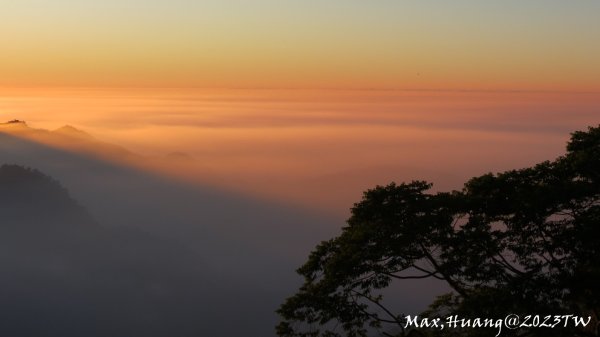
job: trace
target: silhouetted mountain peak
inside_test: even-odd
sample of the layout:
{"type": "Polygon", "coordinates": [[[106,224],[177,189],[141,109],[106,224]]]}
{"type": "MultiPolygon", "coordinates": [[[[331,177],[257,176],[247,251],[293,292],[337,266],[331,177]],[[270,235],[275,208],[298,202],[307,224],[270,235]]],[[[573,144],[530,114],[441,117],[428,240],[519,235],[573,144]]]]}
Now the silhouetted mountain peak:
{"type": "Polygon", "coordinates": [[[11,120],[3,124],[22,124],[26,125],[26,122],[22,120],[14,119],[15,120],[11,120]]]}
{"type": "Polygon", "coordinates": [[[95,138],[86,132],[85,132],[70,125],[65,125],[51,132],[65,136],[83,139],[90,140],[95,140],[95,138]]]}
{"type": "Polygon", "coordinates": [[[193,157],[187,153],[183,152],[172,152],[166,155],[167,160],[168,159],[170,159],[178,161],[193,161],[193,157]]]}
{"type": "Polygon", "coordinates": [[[27,124],[26,122],[22,120],[15,119],[2,123],[0,123],[0,130],[5,129],[13,130],[24,129],[31,129],[27,124]]]}
{"type": "Polygon", "coordinates": [[[26,122],[19,120],[14,120],[4,123],[0,123],[0,133],[16,136],[19,138],[38,143],[52,147],[90,154],[96,154],[101,156],[116,157],[126,157],[134,154],[122,147],[101,141],[88,133],[70,125],[65,125],[55,130],[51,131],[44,129],[33,128],[27,125],[26,122]]]}
{"type": "Polygon", "coordinates": [[[44,220],[40,223],[57,222],[66,225],[70,223],[90,223],[94,221],[84,208],[71,198],[68,192],[59,182],[37,170],[17,165],[1,165],[0,170],[0,212],[5,220],[10,219],[19,222],[23,221],[27,222],[35,219],[44,220]]]}
{"type": "Polygon", "coordinates": [[[51,190],[54,193],[60,194],[62,197],[66,197],[68,194],[64,188],[55,180],[37,170],[16,165],[3,164],[5,165],[0,166],[0,189],[1,195],[7,192],[16,192],[24,188],[29,188],[33,186],[37,186],[41,189],[51,190]]]}

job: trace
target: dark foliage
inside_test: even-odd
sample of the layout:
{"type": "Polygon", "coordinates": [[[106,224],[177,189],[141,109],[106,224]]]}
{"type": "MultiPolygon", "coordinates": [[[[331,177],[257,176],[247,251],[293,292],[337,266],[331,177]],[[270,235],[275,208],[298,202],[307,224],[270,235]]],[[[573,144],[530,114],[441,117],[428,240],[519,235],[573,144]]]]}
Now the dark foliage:
{"type": "MultiPolygon", "coordinates": [[[[278,311],[282,319],[276,330],[280,336],[405,336],[412,332],[404,329],[404,317],[391,311],[384,305],[382,292],[393,283],[408,279],[435,278],[447,283],[453,291],[438,298],[423,315],[435,318],[457,313],[464,317],[481,317],[500,318],[510,314],[573,314],[593,318],[587,328],[511,330],[502,332],[503,336],[595,336],[600,306],[600,126],[584,132],[575,132],[568,144],[566,155],[528,168],[471,178],[461,191],[434,194],[427,192],[431,184],[421,181],[377,187],[364,193],[363,199],[353,207],[351,217],[340,235],[317,246],[307,261],[298,271],[304,278],[304,283],[296,294],[286,300],[278,311]]],[[[490,330],[448,330],[418,332],[426,335],[461,336],[490,335],[490,330]]]]}

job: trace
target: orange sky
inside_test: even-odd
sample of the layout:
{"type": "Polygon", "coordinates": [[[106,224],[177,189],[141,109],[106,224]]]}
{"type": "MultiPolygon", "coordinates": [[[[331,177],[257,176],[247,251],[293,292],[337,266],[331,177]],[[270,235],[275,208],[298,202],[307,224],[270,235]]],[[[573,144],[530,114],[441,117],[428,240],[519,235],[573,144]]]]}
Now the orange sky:
{"type": "Polygon", "coordinates": [[[88,132],[101,140],[120,145],[145,156],[164,159],[171,152],[184,152],[191,158],[191,162],[177,163],[174,173],[184,179],[343,214],[359,199],[362,191],[377,184],[423,179],[433,181],[438,190],[459,189],[467,178],[484,173],[528,166],[561,155],[570,132],[600,123],[600,95],[593,93],[450,91],[304,90],[106,89],[5,89],[0,97],[0,120],[24,119],[34,128],[55,129],[67,123],[88,132]]]}
{"type": "Polygon", "coordinates": [[[566,1],[547,0],[487,2],[467,0],[406,2],[402,1],[367,2],[354,0],[321,2],[260,0],[255,1],[121,0],[55,0],[23,0],[4,3],[0,15],[0,85],[5,87],[22,86],[85,86],[252,88],[360,88],[600,91],[600,24],[597,15],[600,10],[598,1],[566,1]]]}
{"type": "Polygon", "coordinates": [[[524,166],[560,155],[571,132],[600,122],[600,1],[544,0],[491,2],[470,0],[377,1],[343,0],[320,1],[241,0],[221,1],[159,0],[21,0],[5,2],[0,13],[0,120],[25,119],[33,127],[53,129],[69,123],[102,139],[148,156],[163,156],[171,152],[185,152],[194,158],[203,178],[253,193],[260,193],[318,206],[346,207],[358,198],[362,190],[377,183],[422,178],[434,180],[441,189],[458,188],[465,178],[488,171],[524,166]]]}

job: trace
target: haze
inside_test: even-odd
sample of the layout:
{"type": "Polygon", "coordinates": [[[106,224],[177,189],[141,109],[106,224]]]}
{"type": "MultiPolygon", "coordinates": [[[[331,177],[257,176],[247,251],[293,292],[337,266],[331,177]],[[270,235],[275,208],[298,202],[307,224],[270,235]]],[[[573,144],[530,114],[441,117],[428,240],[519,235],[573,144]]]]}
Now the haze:
{"type": "Polygon", "coordinates": [[[432,181],[438,190],[458,189],[471,176],[487,172],[523,167],[560,155],[570,132],[584,128],[597,122],[600,99],[597,93],[474,91],[323,90],[291,90],[125,89],[19,89],[5,90],[0,100],[0,116],[7,120],[15,118],[26,119],[32,127],[53,129],[69,123],[109,143],[117,144],[146,157],[165,157],[176,164],[167,169],[168,174],[192,182],[206,184],[339,215],[343,219],[364,190],[378,184],[424,179],[432,181]]]}
{"type": "MultiPolygon", "coordinates": [[[[337,235],[364,191],[375,186],[418,179],[433,182],[435,191],[459,190],[470,177],[528,166],[563,155],[570,133],[600,123],[600,1],[531,0],[525,1],[325,1],[53,0],[22,0],[3,3],[0,13],[0,202],[3,270],[0,274],[5,301],[0,310],[7,324],[0,326],[0,335],[22,336],[274,336],[277,306],[296,290],[301,280],[294,272],[318,243],[337,235]]],[[[416,314],[446,289],[438,284],[413,281],[391,290],[391,306],[400,312],[416,314]]]]}
{"type": "Polygon", "coordinates": [[[321,2],[261,0],[257,1],[121,0],[96,1],[92,0],[23,0],[4,3],[0,15],[0,38],[3,42],[0,85],[180,87],[340,88],[558,90],[591,91],[600,89],[600,47],[598,43],[600,24],[597,19],[600,4],[594,0],[569,2],[554,0],[484,2],[471,0],[406,2],[402,1],[380,1],[375,4],[358,0],[321,2]]]}

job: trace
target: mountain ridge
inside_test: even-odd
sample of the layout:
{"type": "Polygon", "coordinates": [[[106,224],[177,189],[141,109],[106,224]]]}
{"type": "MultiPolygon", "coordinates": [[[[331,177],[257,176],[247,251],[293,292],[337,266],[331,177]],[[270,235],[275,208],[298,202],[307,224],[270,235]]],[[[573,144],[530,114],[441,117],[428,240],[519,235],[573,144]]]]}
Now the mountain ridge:
{"type": "MultiPolygon", "coordinates": [[[[59,181],[35,169],[13,164],[0,166],[0,213],[2,217],[0,224],[0,263],[3,267],[0,271],[0,314],[3,318],[0,335],[52,337],[56,336],[71,337],[88,336],[92,337],[165,336],[176,330],[180,336],[195,336],[204,329],[195,320],[189,319],[190,312],[209,317],[205,304],[217,305],[219,300],[205,290],[215,287],[204,276],[203,264],[199,256],[175,242],[154,236],[137,229],[107,226],[97,223],[82,205],[72,198],[59,181]]],[[[215,331],[208,330],[199,335],[214,335],[215,331]]]]}
{"type": "Polygon", "coordinates": [[[136,154],[121,146],[103,141],[80,129],[68,124],[53,130],[34,128],[28,125],[26,121],[15,119],[0,124],[0,132],[38,142],[47,145],[59,148],[82,153],[89,153],[100,156],[104,158],[117,158],[124,159],[137,156],[136,154]]]}
{"type": "MultiPolygon", "coordinates": [[[[138,284],[136,279],[145,275],[165,276],[162,282],[148,281],[140,290],[132,289],[131,295],[141,299],[146,291],[166,294],[160,308],[141,310],[139,316],[118,312],[123,318],[94,311],[99,320],[120,322],[92,333],[82,333],[84,326],[98,327],[101,322],[94,322],[92,314],[86,316],[72,333],[46,333],[42,330],[24,334],[17,328],[10,330],[0,327],[0,335],[52,337],[57,336],[121,337],[138,336],[158,337],[171,335],[228,337],[233,336],[273,336],[273,326],[276,321],[275,309],[283,297],[297,285],[293,267],[300,264],[307,251],[323,237],[332,235],[336,228],[330,225],[334,220],[280,203],[253,198],[209,185],[192,184],[114,161],[46,145],[0,131],[0,152],[2,161],[35,168],[59,181],[67,187],[75,199],[82,202],[101,226],[50,226],[38,219],[25,226],[13,226],[21,236],[0,235],[0,261],[14,264],[22,253],[33,266],[43,256],[44,265],[35,268],[38,279],[73,277],[85,280],[96,278],[107,281],[100,291],[89,295],[104,303],[96,307],[109,311],[110,306],[130,312],[137,309],[134,301],[130,308],[109,296],[107,288],[138,284]],[[42,253],[38,244],[54,251],[67,250],[77,262],[76,267],[59,255],[42,253]],[[132,332],[133,326],[142,328],[143,323],[150,327],[142,333],[132,332]],[[90,274],[85,271],[95,265],[101,266],[90,274]],[[130,333],[116,333],[108,328],[124,331],[129,327],[130,333]],[[120,260],[129,261],[127,266],[120,264],[112,265],[120,260]],[[149,234],[153,239],[135,239],[149,234]],[[83,253],[86,246],[97,248],[83,253]],[[231,324],[231,317],[236,317],[236,324],[231,324]],[[131,317],[132,323],[122,321],[131,317]],[[109,260],[101,257],[109,253],[109,260]],[[182,314],[179,322],[175,316],[182,314]]],[[[38,292],[34,294],[28,289],[15,287],[22,282],[9,272],[4,280],[0,274],[0,298],[14,298],[0,306],[0,314],[9,317],[11,307],[25,303],[34,308],[35,295],[41,299],[67,291],[59,283],[60,292],[38,292]],[[26,301],[13,294],[20,294],[30,299],[26,301]],[[3,284],[11,287],[2,293],[3,284]]],[[[84,294],[95,284],[74,282],[73,286],[84,294]]],[[[20,214],[35,213],[34,209],[22,203],[20,214]]],[[[88,311],[94,308],[80,301],[76,306],[88,311]]],[[[20,316],[24,325],[32,321],[32,317],[20,316]]],[[[48,286],[36,281],[34,289],[42,289],[48,286]]],[[[69,317],[78,319],[74,308],[69,317]]],[[[53,308],[64,306],[59,300],[53,308]]],[[[3,227],[0,221],[0,230],[11,231],[3,227]]]]}

